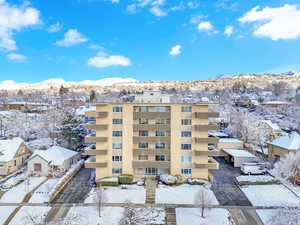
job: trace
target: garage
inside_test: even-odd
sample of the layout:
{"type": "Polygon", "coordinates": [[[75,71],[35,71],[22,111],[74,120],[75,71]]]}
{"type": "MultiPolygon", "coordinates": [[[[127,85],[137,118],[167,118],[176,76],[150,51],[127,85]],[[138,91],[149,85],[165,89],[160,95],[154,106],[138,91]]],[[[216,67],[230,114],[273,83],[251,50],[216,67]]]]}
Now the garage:
{"type": "Polygon", "coordinates": [[[250,162],[254,162],[258,161],[258,158],[254,155],[248,152],[248,151],[237,149],[222,149],[227,155],[226,157],[229,162],[233,163],[233,166],[236,167],[240,167],[243,163],[250,162]]]}

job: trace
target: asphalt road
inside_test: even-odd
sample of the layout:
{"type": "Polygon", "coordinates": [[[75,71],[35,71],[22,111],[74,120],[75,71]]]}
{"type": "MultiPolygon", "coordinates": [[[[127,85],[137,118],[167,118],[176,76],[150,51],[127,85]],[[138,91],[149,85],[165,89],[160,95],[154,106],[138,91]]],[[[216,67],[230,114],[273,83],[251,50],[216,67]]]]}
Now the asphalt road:
{"type": "Polygon", "coordinates": [[[91,175],[93,169],[87,168],[81,168],[80,170],[58,196],[54,202],[53,203],[83,203],[88,194],[91,190],[92,187],[89,184],[89,179],[91,175]]]}
{"type": "Polygon", "coordinates": [[[214,177],[212,185],[212,189],[217,199],[221,205],[234,205],[247,206],[251,206],[251,204],[244,194],[238,187],[235,183],[235,177],[241,175],[240,169],[239,168],[235,168],[230,164],[225,161],[224,157],[214,157],[219,163],[219,170],[216,170],[212,172],[214,177]]]}

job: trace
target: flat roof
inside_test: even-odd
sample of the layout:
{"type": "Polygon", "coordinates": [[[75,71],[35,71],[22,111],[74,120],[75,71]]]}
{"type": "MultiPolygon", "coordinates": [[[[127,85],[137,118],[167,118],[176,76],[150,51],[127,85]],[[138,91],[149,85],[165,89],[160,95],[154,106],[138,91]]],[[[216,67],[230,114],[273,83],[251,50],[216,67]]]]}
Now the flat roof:
{"type": "Polygon", "coordinates": [[[220,137],[219,142],[229,142],[242,143],[242,141],[236,138],[221,138],[220,137]]]}
{"type": "Polygon", "coordinates": [[[243,157],[252,158],[256,158],[256,156],[247,151],[243,150],[235,149],[221,149],[224,151],[228,154],[234,157],[243,157]]]}

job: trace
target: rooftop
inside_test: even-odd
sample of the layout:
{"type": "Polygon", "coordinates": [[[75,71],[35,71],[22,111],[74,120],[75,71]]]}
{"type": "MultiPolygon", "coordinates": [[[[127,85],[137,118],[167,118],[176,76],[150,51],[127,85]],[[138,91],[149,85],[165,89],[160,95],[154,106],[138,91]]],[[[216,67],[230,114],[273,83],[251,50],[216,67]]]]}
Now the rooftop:
{"type": "Polygon", "coordinates": [[[292,133],[285,136],[282,136],[268,143],[273,145],[276,146],[280,147],[284,149],[291,150],[300,150],[300,135],[296,132],[292,132],[292,133]]]}
{"type": "Polygon", "coordinates": [[[243,157],[252,158],[256,158],[256,156],[248,152],[248,151],[236,149],[223,149],[223,151],[224,151],[228,154],[234,157],[243,157]]]}
{"type": "Polygon", "coordinates": [[[15,137],[15,138],[4,140],[0,140],[0,162],[6,162],[12,160],[17,152],[20,146],[24,141],[20,138],[19,137],[15,137]]]}

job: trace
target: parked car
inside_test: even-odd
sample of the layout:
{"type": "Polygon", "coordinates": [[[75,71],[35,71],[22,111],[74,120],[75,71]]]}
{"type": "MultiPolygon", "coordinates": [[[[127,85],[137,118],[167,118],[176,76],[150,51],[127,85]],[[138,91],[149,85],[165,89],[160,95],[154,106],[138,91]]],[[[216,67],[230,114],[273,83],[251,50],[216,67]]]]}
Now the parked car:
{"type": "Polygon", "coordinates": [[[244,174],[253,175],[265,174],[267,172],[265,167],[264,165],[260,163],[255,163],[256,162],[252,163],[243,163],[240,168],[242,173],[244,174]]]}

